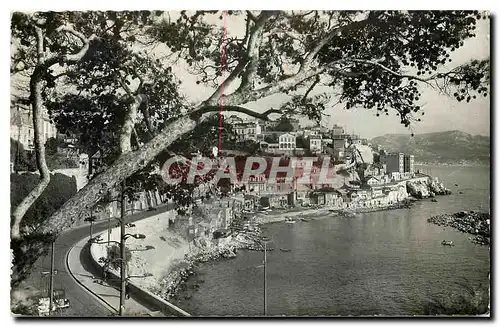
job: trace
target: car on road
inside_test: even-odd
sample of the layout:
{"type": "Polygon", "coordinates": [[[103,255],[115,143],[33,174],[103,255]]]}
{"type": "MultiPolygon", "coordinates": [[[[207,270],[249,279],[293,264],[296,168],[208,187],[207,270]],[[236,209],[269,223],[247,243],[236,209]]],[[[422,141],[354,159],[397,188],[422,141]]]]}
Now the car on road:
{"type": "MultiPolygon", "coordinates": [[[[65,294],[64,290],[54,290],[53,301],[51,311],[53,312],[57,310],[68,308],[70,307],[70,302],[66,297],[65,299],[65,294]]],[[[37,309],[39,316],[48,316],[50,312],[49,311],[49,305],[50,301],[49,297],[39,298],[37,309]]]]}

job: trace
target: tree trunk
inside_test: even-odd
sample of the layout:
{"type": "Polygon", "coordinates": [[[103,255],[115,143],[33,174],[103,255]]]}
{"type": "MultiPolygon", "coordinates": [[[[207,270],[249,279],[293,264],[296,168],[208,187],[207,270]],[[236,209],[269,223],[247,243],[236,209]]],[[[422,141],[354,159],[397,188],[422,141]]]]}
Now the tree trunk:
{"type": "Polygon", "coordinates": [[[12,214],[13,224],[11,231],[11,239],[20,239],[20,228],[22,219],[28,210],[43,192],[50,182],[50,172],[46,163],[45,156],[45,146],[41,139],[43,119],[42,112],[42,97],[41,93],[42,89],[41,72],[39,69],[35,69],[31,78],[30,85],[30,90],[32,97],[32,104],[34,131],[34,142],[37,166],[40,174],[40,181],[36,186],[22,201],[16,208],[12,214]]]}
{"type": "MultiPolygon", "coordinates": [[[[145,99],[145,95],[139,94],[133,98],[133,101],[130,106],[125,116],[125,120],[121,130],[120,137],[120,145],[121,153],[124,154],[132,151],[131,142],[131,137],[135,124],[135,120],[137,115],[138,109],[142,103],[145,99]]],[[[139,140],[136,141],[139,142],[139,140]]]]}
{"type": "Polygon", "coordinates": [[[105,195],[106,191],[122,181],[127,177],[146,166],[159,154],[166,148],[183,135],[193,130],[199,122],[192,119],[188,116],[183,116],[164,128],[161,133],[156,136],[152,140],[136,151],[125,153],[118,159],[105,171],[95,177],[83,188],[74,196],[70,199],[54,214],[44,223],[39,232],[44,233],[58,233],[64,229],[69,227],[82,216],[82,212],[88,209],[96,203],[105,195]]]}

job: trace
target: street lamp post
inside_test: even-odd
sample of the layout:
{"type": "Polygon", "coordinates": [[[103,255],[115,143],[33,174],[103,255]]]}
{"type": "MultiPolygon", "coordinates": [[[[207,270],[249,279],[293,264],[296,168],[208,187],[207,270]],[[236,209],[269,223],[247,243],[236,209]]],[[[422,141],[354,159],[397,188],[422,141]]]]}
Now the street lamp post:
{"type": "MultiPolygon", "coordinates": [[[[121,239],[119,243],[120,247],[120,257],[113,260],[120,260],[120,300],[119,315],[124,317],[125,313],[126,286],[128,278],[126,277],[127,273],[127,264],[125,254],[125,241],[128,237],[132,237],[136,239],[144,239],[147,237],[143,234],[124,234],[124,227],[125,225],[121,219],[121,226],[124,226],[121,229],[121,239]]],[[[110,261],[108,257],[108,263],[111,263],[111,259],[110,261]]],[[[148,276],[142,276],[145,277],[150,277],[148,276]]]]}
{"type": "Polygon", "coordinates": [[[120,302],[119,315],[122,316],[125,314],[125,294],[126,286],[125,263],[125,259],[126,261],[125,254],[125,224],[124,220],[125,216],[125,180],[122,183],[121,197],[120,232],[120,250],[121,264],[120,275],[121,279],[120,294],[120,302]]]}
{"type": "Polygon", "coordinates": [[[89,233],[90,237],[90,241],[92,241],[93,235],[93,224],[96,219],[96,217],[95,216],[91,216],[89,217],[84,219],[84,221],[89,222],[90,222],[90,231],[89,233]]]}
{"type": "Polygon", "coordinates": [[[111,226],[111,212],[108,216],[108,222],[107,239],[107,257],[109,260],[110,252],[110,244],[111,226]]]}
{"type": "Polygon", "coordinates": [[[53,239],[51,243],[51,260],[49,289],[49,315],[51,315],[52,311],[53,302],[54,286],[53,288],[54,282],[54,246],[55,240],[53,239]]]}
{"type": "Polygon", "coordinates": [[[266,238],[263,239],[264,247],[264,260],[263,265],[264,265],[263,269],[264,281],[264,316],[267,316],[267,245],[268,239],[266,238]]]}

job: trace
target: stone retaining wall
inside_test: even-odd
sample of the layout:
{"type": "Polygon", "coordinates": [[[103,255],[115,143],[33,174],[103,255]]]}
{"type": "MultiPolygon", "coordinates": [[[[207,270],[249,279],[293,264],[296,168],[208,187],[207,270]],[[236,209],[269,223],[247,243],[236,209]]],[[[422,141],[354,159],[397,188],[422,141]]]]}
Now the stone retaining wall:
{"type": "MultiPolygon", "coordinates": [[[[153,308],[160,311],[167,316],[190,316],[190,314],[181,309],[169,302],[162,299],[146,289],[140,282],[137,282],[132,279],[128,281],[130,296],[137,300],[140,303],[149,308],[153,308]]],[[[91,245],[90,251],[93,264],[102,271],[104,263],[100,263],[98,259],[102,257],[102,243],[95,243],[91,245]]],[[[135,224],[144,223],[148,221],[153,224],[153,227],[161,221],[173,214],[173,212],[167,212],[147,218],[135,224]],[[161,215],[165,215],[167,217],[158,217],[161,215]]],[[[120,281],[119,271],[110,270],[109,272],[112,276],[110,280],[114,280],[115,282],[110,281],[110,284],[117,284],[114,286],[119,286],[119,279],[120,281]]],[[[115,240],[119,240],[120,228],[113,228],[111,231],[111,237],[112,243],[117,244],[115,240]]],[[[143,231],[141,227],[136,230],[128,230],[127,233],[147,233],[147,230],[143,231]]],[[[100,233],[101,242],[107,242],[107,232],[100,233]]],[[[134,240],[131,238],[127,240],[127,244],[129,247],[131,243],[136,245],[141,240],[134,240]]]]}

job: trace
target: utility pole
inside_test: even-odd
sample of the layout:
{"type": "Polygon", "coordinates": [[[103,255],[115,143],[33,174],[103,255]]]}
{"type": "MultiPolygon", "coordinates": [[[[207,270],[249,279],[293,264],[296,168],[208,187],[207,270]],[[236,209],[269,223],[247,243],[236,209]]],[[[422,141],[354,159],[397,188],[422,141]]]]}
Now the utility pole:
{"type": "Polygon", "coordinates": [[[264,241],[264,316],[267,316],[267,277],[266,273],[267,265],[267,243],[268,242],[264,241]]]}
{"type": "Polygon", "coordinates": [[[111,224],[111,212],[110,215],[108,217],[108,222],[107,239],[107,255],[108,261],[110,258],[110,242],[111,224]]]}
{"type": "Polygon", "coordinates": [[[121,203],[120,226],[120,246],[121,270],[120,268],[121,274],[120,299],[120,304],[119,313],[120,317],[125,315],[125,302],[126,280],[126,274],[125,267],[126,263],[125,252],[125,220],[124,222],[125,214],[125,181],[123,181],[121,187],[122,188],[121,193],[121,203]]]}
{"type": "Polygon", "coordinates": [[[91,210],[90,225],[90,239],[92,242],[93,234],[93,218],[94,220],[93,211],[93,207],[91,210]]]}
{"type": "Polygon", "coordinates": [[[51,244],[51,263],[50,272],[49,291],[49,315],[51,315],[53,302],[53,297],[54,291],[53,287],[54,277],[54,245],[55,241],[56,240],[52,239],[51,244]]]}

